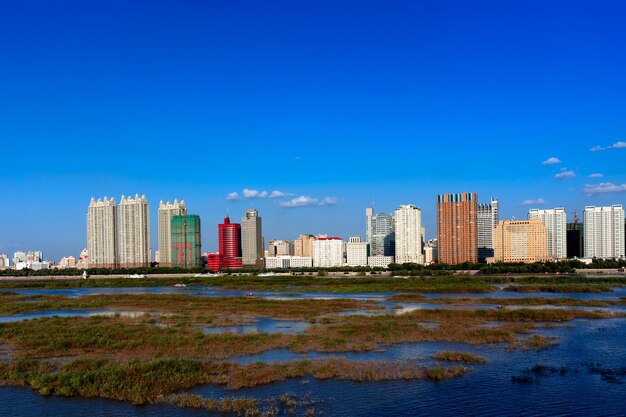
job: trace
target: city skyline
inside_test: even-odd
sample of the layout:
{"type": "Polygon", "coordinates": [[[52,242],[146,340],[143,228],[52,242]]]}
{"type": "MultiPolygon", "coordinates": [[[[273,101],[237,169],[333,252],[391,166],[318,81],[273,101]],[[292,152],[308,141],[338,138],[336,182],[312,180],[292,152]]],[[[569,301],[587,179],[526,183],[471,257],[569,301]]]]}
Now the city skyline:
{"type": "MultiPolygon", "coordinates": [[[[235,3],[189,2],[185,7],[139,2],[124,5],[70,1],[63,7],[50,3],[32,7],[19,1],[6,4],[0,17],[0,36],[7,41],[2,55],[10,65],[0,66],[0,138],[14,150],[4,156],[0,171],[2,218],[9,219],[0,229],[0,254],[37,247],[53,259],[78,254],[85,245],[84,208],[92,196],[146,195],[153,204],[182,197],[206,225],[217,224],[230,211],[236,220],[251,205],[262,213],[266,240],[294,238],[303,233],[363,237],[362,209],[374,206],[377,213],[390,213],[402,203],[420,207],[427,240],[436,236],[435,195],[442,192],[477,192],[481,204],[499,198],[501,219],[525,219],[529,208],[566,207],[569,222],[575,209],[581,214],[585,206],[626,205],[626,94],[623,3],[606,1],[601,8],[563,1],[510,4],[487,0],[479,6],[446,2],[400,2],[395,4],[318,2],[310,4],[281,1],[243,7],[235,3]]],[[[205,226],[202,245],[209,253],[217,250],[217,230],[205,226]]],[[[150,217],[152,231],[158,230],[155,210],[150,217]]],[[[156,233],[152,233],[150,247],[158,249],[156,233]]]]}

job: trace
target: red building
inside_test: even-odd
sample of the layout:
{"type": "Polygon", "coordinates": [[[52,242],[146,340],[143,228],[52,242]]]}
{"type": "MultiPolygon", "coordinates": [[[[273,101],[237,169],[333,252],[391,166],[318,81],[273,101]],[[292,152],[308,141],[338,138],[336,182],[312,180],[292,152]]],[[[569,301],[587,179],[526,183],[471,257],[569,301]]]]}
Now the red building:
{"type": "Polygon", "coordinates": [[[237,223],[230,223],[229,217],[226,217],[223,224],[218,224],[218,236],[220,260],[220,268],[242,268],[241,229],[241,225],[237,223]]]}
{"type": "Polygon", "coordinates": [[[220,270],[221,268],[221,258],[219,253],[211,253],[206,255],[207,261],[207,269],[211,271],[216,272],[220,270]]]}

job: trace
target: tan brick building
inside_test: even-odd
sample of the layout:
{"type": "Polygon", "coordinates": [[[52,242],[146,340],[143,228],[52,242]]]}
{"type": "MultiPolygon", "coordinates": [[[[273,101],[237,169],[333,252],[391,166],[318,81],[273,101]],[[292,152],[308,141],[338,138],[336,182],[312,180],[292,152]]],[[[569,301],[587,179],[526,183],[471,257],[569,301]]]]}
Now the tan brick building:
{"type": "Polygon", "coordinates": [[[494,257],[487,259],[488,263],[499,262],[516,262],[531,263],[544,261],[554,259],[547,254],[547,229],[540,219],[532,219],[530,220],[521,220],[501,221],[495,229],[493,238],[494,244],[494,257]]]}

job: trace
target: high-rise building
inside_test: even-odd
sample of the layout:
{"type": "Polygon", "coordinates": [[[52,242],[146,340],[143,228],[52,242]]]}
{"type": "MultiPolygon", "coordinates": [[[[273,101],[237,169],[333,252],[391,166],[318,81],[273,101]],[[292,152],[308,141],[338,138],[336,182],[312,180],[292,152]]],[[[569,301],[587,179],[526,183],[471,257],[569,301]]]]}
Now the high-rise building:
{"type": "Polygon", "coordinates": [[[566,213],[564,208],[560,207],[559,208],[549,209],[531,209],[528,213],[528,219],[539,219],[546,226],[547,234],[547,254],[548,256],[558,260],[567,258],[567,242],[566,213]]]}
{"type": "Polygon", "coordinates": [[[177,267],[191,268],[200,267],[202,264],[201,239],[201,224],[199,215],[179,215],[171,217],[171,265],[177,267]]]}
{"type": "Polygon", "coordinates": [[[493,233],[499,221],[499,206],[498,199],[493,199],[492,197],[490,204],[478,204],[477,209],[478,233],[478,256],[479,262],[484,262],[486,258],[494,256],[493,241],[493,233]]]}
{"type": "Polygon", "coordinates": [[[479,260],[477,252],[478,244],[477,209],[477,193],[457,193],[455,194],[445,194],[437,195],[437,217],[438,239],[438,258],[439,262],[450,264],[458,264],[466,262],[475,263],[479,260]]]}
{"type": "Polygon", "coordinates": [[[22,251],[15,251],[13,255],[13,264],[16,265],[19,263],[22,263],[26,261],[26,253],[22,251]]]}
{"type": "Polygon", "coordinates": [[[356,237],[350,237],[346,245],[346,266],[368,266],[369,248],[369,243],[361,240],[363,239],[360,236],[356,237]]]}
{"type": "Polygon", "coordinates": [[[6,254],[0,254],[0,268],[6,268],[10,267],[10,260],[8,255],[6,254]]]}
{"type": "Polygon", "coordinates": [[[583,215],[584,255],[585,258],[623,258],[626,256],[625,251],[625,239],[624,210],[622,204],[602,207],[590,206],[585,207],[583,215]]]}
{"type": "Polygon", "coordinates": [[[547,229],[540,219],[529,219],[531,220],[514,221],[501,221],[496,228],[494,235],[494,257],[488,258],[488,262],[505,262],[503,263],[518,262],[529,263],[540,262],[552,259],[554,258],[547,253],[547,229]]]}
{"type": "Polygon", "coordinates": [[[575,209],[574,214],[574,221],[566,224],[567,230],[566,234],[567,246],[567,258],[583,258],[583,224],[579,222],[577,211],[575,209]]]}
{"type": "Polygon", "coordinates": [[[247,209],[241,220],[242,255],[242,261],[244,266],[255,267],[263,267],[264,248],[262,232],[262,224],[261,219],[256,209],[247,209]]]}
{"type": "Polygon", "coordinates": [[[343,242],[341,238],[335,237],[317,237],[313,244],[314,248],[313,252],[313,267],[339,267],[343,266],[343,242]]]}
{"type": "Polygon", "coordinates": [[[120,266],[124,268],[139,267],[145,267],[150,266],[151,260],[150,235],[149,206],[145,195],[140,197],[137,193],[135,198],[122,196],[118,207],[119,215],[119,256],[120,266]]]}
{"type": "Polygon", "coordinates": [[[220,267],[229,269],[236,268],[242,268],[242,263],[241,254],[242,250],[241,245],[241,225],[236,223],[231,223],[229,217],[226,217],[223,224],[218,224],[218,240],[220,260],[220,267]]]}
{"type": "Polygon", "coordinates": [[[166,267],[172,265],[172,244],[171,240],[172,236],[171,225],[171,220],[173,216],[182,216],[187,214],[187,209],[184,200],[179,201],[175,198],[174,203],[160,201],[158,211],[158,236],[159,250],[158,248],[159,257],[158,262],[155,257],[155,261],[161,266],[166,267]]]}
{"type": "Polygon", "coordinates": [[[109,199],[106,197],[97,201],[92,198],[88,208],[87,219],[87,248],[89,255],[88,265],[92,268],[115,268],[119,267],[118,231],[118,214],[116,202],[113,198],[109,199]]]}
{"type": "Polygon", "coordinates": [[[395,256],[395,251],[394,219],[391,214],[384,213],[374,214],[374,208],[366,208],[366,241],[370,243],[370,251],[373,256],[395,256]]]}
{"type": "Polygon", "coordinates": [[[268,257],[281,256],[290,256],[294,255],[294,245],[292,241],[286,240],[270,240],[268,244],[268,257]]]}
{"type": "Polygon", "coordinates": [[[313,257],[313,245],[316,238],[315,236],[306,234],[301,234],[298,239],[294,241],[294,255],[302,257],[313,257]]]}
{"type": "Polygon", "coordinates": [[[395,262],[399,264],[409,263],[424,264],[421,219],[421,210],[413,205],[402,205],[394,211],[395,225],[395,262]]]}

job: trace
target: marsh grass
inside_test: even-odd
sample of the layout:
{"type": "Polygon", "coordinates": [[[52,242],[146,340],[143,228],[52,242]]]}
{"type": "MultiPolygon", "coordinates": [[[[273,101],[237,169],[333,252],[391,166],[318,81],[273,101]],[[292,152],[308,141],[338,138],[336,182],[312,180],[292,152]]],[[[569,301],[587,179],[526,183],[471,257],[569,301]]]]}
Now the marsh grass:
{"type": "Polygon", "coordinates": [[[522,285],[508,286],[504,288],[504,291],[528,293],[533,292],[571,293],[594,293],[611,292],[614,290],[610,287],[605,285],[591,284],[562,284],[558,285],[522,285]]]}
{"type": "Polygon", "coordinates": [[[405,362],[350,361],[346,359],[335,358],[278,363],[257,363],[244,365],[224,362],[208,362],[170,358],[146,362],[132,361],[122,364],[110,361],[82,360],[68,363],[57,372],[53,371],[49,363],[31,360],[18,362],[12,365],[0,363],[0,382],[10,385],[29,386],[42,395],[96,397],[142,404],[169,401],[179,406],[205,408],[214,411],[235,411],[258,408],[258,401],[249,399],[221,400],[202,399],[196,396],[170,396],[201,384],[225,385],[229,390],[279,382],[287,379],[309,376],[319,379],[338,379],[356,381],[416,380],[421,379],[438,380],[455,378],[463,375],[469,370],[461,366],[428,368],[405,362]]]}
{"type": "Polygon", "coordinates": [[[433,359],[441,361],[458,362],[477,364],[482,364],[486,363],[486,359],[481,356],[465,352],[458,352],[445,351],[433,354],[433,359]]]}

